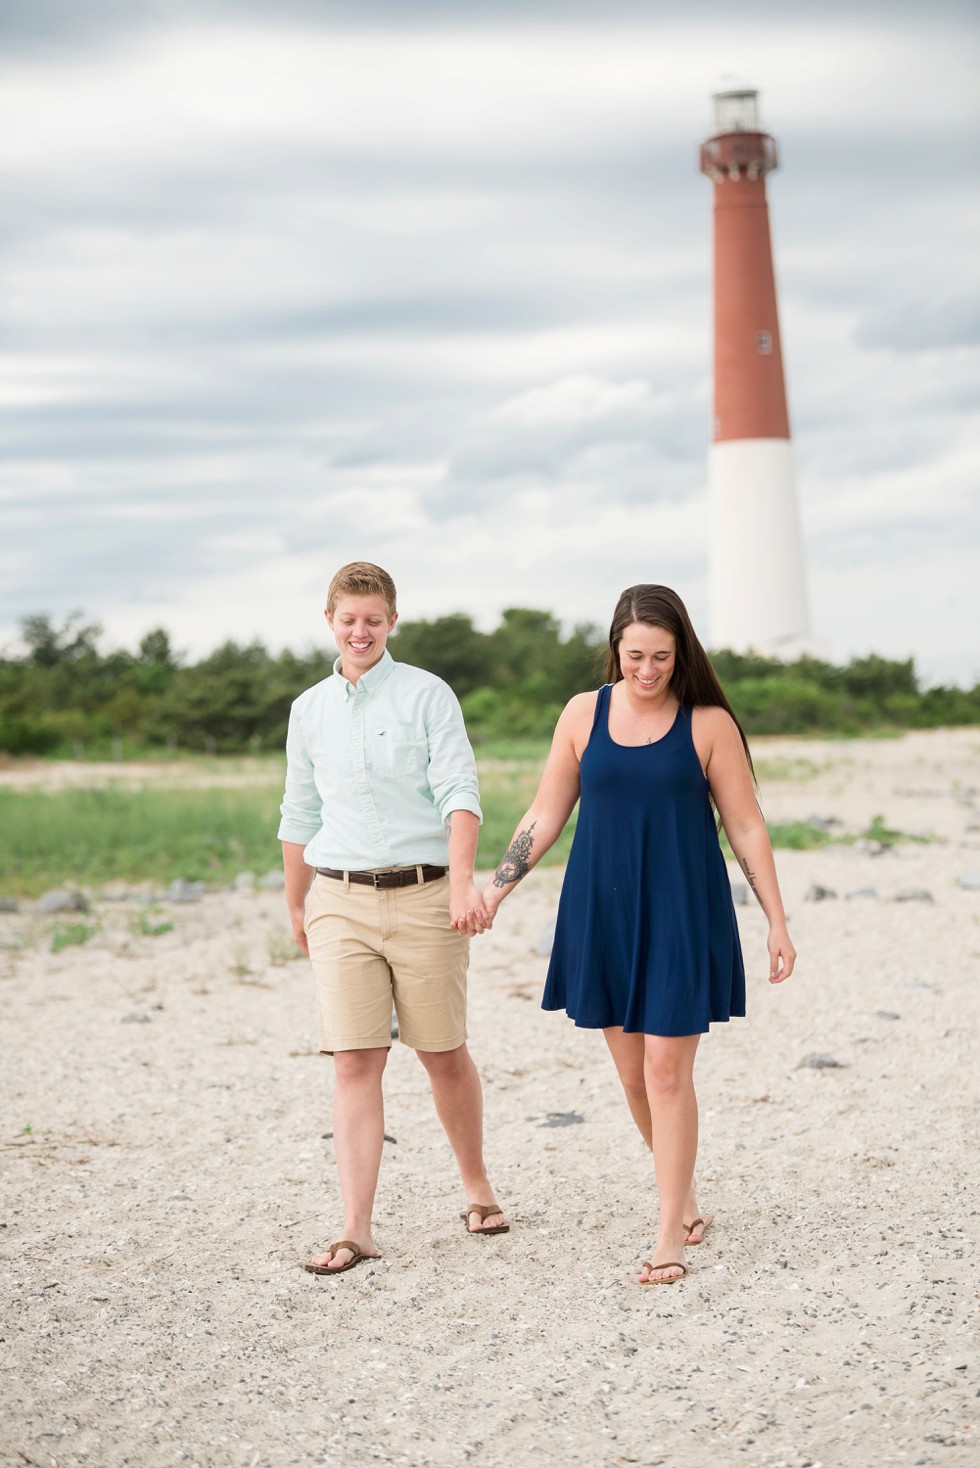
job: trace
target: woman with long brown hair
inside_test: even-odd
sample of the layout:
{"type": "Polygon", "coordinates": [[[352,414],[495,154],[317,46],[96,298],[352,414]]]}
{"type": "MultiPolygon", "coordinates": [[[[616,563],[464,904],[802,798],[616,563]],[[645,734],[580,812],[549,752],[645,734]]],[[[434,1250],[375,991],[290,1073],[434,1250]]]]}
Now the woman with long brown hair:
{"type": "Polygon", "coordinates": [[[659,1202],[659,1231],[638,1280],[643,1284],[672,1284],[687,1274],[684,1246],[700,1244],[710,1221],[699,1214],[694,1182],[699,1120],[692,1073],[700,1037],[714,1023],[745,1014],[744,969],[730,886],[716,826],[716,810],[739,865],[769,920],[769,980],[778,984],[792,973],[796,955],[788,934],[772,853],[756,795],[747,741],[678,595],[667,587],[642,584],[622,592],[611,624],[605,686],[573,697],[560,717],[538,791],[483,896],[490,915],[556,841],[581,796],[578,822],[563,885],[542,1007],[565,1010],[579,1027],[601,1028],[618,1071],[634,1121],[653,1153],[659,1202]]]}

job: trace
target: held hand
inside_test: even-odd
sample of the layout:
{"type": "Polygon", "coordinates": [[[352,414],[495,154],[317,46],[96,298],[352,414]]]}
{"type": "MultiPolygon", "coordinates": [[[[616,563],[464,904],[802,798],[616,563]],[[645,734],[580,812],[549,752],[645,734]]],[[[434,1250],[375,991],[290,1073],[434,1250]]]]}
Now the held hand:
{"type": "Polygon", "coordinates": [[[784,927],[771,929],[767,943],[770,960],[770,968],[769,979],[770,983],[780,983],[792,974],[795,964],[797,953],[789,937],[788,930],[784,927]]]}
{"type": "Polygon", "coordinates": [[[450,910],[450,925],[463,934],[474,936],[487,930],[492,926],[492,914],[488,911],[481,894],[475,884],[471,881],[458,889],[453,889],[451,893],[450,910]]]}
{"type": "Polygon", "coordinates": [[[305,915],[304,910],[301,906],[297,911],[290,911],[290,921],[294,940],[304,953],[309,957],[309,949],[307,936],[305,930],[305,915]]]}
{"type": "Polygon", "coordinates": [[[505,895],[497,885],[490,879],[483,891],[483,901],[487,912],[492,922],[505,895]]]}

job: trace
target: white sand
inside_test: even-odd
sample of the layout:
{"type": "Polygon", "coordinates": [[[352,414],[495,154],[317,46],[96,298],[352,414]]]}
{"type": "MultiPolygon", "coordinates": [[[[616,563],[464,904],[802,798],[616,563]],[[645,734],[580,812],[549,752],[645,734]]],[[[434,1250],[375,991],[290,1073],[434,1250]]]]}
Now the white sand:
{"type": "Polygon", "coordinates": [[[4,1035],[2,1464],[7,1465],[235,1465],[548,1465],[948,1465],[977,1463],[977,1034],[980,895],[956,883],[980,865],[979,730],[874,742],[758,741],[757,757],[799,777],[763,781],[763,804],[772,821],[836,815],[853,834],[876,812],[904,832],[930,827],[940,839],[872,855],[846,848],[777,855],[800,967],[787,986],[769,988],[761,913],[739,908],[750,978],[748,1019],[717,1028],[700,1048],[701,1203],[717,1219],[680,1285],[640,1289],[635,1278],[655,1234],[652,1166],[631,1124],[601,1038],[537,1007],[546,964],[534,948],[554,909],[560,873],[533,873],[472,951],[470,1044],[485,1082],[491,1175],[514,1229],[499,1239],[469,1238],[455,1218],[463,1199],[415,1057],[396,1045],[387,1072],[389,1133],[375,1219],[383,1260],[322,1281],[298,1266],[335,1234],[339,1218],[330,1131],[330,1063],[317,1055],[308,965],[284,960],[286,927],[280,894],[225,894],[159,912],[175,930],[144,936],[133,904],[98,903],[99,934],[84,946],[50,953],[51,918],[0,916],[0,1012],[4,1035]],[[812,882],[837,890],[837,900],[804,901],[812,882]],[[928,888],[933,902],[893,900],[907,888],[928,888]],[[812,1054],[836,1058],[839,1068],[799,1067],[812,1054]],[[570,1112],[582,1122],[549,1127],[548,1117],[570,1112]],[[844,895],[870,885],[878,897],[844,895]]]}

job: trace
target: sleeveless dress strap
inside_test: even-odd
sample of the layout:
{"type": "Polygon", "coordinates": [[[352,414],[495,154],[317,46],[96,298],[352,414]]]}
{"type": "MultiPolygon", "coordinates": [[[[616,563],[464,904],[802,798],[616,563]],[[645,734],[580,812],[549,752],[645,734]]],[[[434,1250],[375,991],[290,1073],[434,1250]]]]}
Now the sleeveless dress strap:
{"type": "Polygon", "coordinates": [[[611,695],[612,684],[605,684],[599,689],[595,706],[592,724],[592,732],[594,732],[599,724],[601,715],[602,715],[611,695]]]}

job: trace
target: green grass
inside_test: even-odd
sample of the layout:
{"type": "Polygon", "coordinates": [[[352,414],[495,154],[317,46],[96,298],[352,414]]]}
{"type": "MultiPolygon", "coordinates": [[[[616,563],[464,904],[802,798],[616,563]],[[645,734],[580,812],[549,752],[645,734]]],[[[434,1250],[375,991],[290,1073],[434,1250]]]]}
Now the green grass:
{"type": "MultiPolygon", "coordinates": [[[[278,757],[235,759],[194,757],[192,770],[201,782],[234,774],[246,778],[231,786],[186,785],[179,774],[169,784],[150,782],[138,788],[74,788],[52,792],[0,790],[0,895],[32,896],[65,883],[98,886],[116,880],[164,885],[178,877],[226,885],[242,869],[260,873],[279,867],[282,852],[276,838],[283,762],[278,757]]],[[[518,822],[533,799],[548,751],[548,741],[528,740],[518,744],[485,745],[478,750],[484,823],[480,836],[478,868],[491,871],[507,849],[518,822]]],[[[825,844],[831,837],[804,822],[769,827],[774,846],[804,849],[825,844]]],[[[575,815],[543,864],[556,865],[567,860],[575,824],[575,815]]],[[[142,932],[154,935],[168,930],[147,915],[142,932]]],[[[866,834],[886,835],[880,824],[866,834]]]]}
{"type": "MultiPolygon", "coordinates": [[[[281,762],[197,757],[192,770],[204,780],[231,774],[254,774],[254,780],[228,787],[185,786],[178,775],[173,784],[149,783],[138,788],[75,788],[50,792],[0,790],[0,894],[32,896],[65,883],[96,886],[116,880],[164,885],[179,877],[225,885],[242,869],[261,873],[281,865],[281,850],[276,834],[282,787],[281,762]]],[[[517,823],[533,798],[547,751],[547,742],[529,741],[503,759],[497,751],[480,759],[481,797],[485,815],[478,860],[481,869],[492,869],[506,850],[517,823]]],[[[574,818],[545,862],[561,863],[568,857],[574,818]]]]}
{"type": "Polygon", "coordinates": [[[99,885],[117,879],[165,884],[178,877],[224,883],[244,868],[262,872],[279,866],[282,852],[276,837],[281,787],[245,785],[228,789],[146,787],[132,790],[115,787],[44,792],[0,790],[0,893],[32,895],[66,883],[99,885]]]}
{"type": "Polygon", "coordinates": [[[760,783],[786,781],[804,781],[814,778],[827,769],[827,765],[818,763],[805,757],[781,758],[762,755],[754,758],[755,773],[760,783]]]}
{"type": "MultiPolygon", "coordinates": [[[[506,852],[518,822],[533,800],[548,751],[548,742],[527,741],[523,755],[513,754],[505,758],[485,753],[485,746],[478,751],[481,804],[485,820],[480,832],[477,865],[482,870],[492,870],[506,852]]],[[[576,811],[559,839],[543,860],[543,865],[561,864],[567,860],[576,821],[576,811]]]]}
{"type": "Polygon", "coordinates": [[[57,953],[70,946],[76,946],[83,945],[98,932],[98,925],[77,921],[72,923],[62,924],[56,924],[52,932],[51,953],[57,953]]]}

